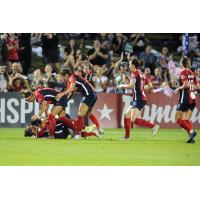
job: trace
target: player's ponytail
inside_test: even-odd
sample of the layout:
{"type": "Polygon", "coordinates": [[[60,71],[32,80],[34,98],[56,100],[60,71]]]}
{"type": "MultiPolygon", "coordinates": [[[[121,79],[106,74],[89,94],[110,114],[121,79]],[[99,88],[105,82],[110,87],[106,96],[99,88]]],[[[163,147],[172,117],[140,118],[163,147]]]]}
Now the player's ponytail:
{"type": "Polygon", "coordinates": [[[139,63],[138,59],[134,59],[132,60],[131,61],[131,65],[134,65],[136,67],[134,68],[139,68],[140,67],[140,63],[139,63]]]}
{"type": "Polygon", "coordinates": [[[188,62],[189,58],[185,56],[181,59],[181,63],[184,68],[187,68],[188,66],[188,62]]]}

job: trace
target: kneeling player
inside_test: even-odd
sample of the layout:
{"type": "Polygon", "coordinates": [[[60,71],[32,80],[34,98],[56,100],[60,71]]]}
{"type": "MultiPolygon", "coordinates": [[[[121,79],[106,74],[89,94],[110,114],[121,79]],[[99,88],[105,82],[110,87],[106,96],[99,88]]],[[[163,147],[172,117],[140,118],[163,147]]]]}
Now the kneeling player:
{"type": "Polygon", "coordinates": [[[61,91],[59,91],[49,88],[42,88],[44,89],[39,89],[34,92],[28,91],[26,91],[22,92],[22,94],[25,98],[25,100],[29,102],[33,102],[36,100],[39,104],[40,102],[41,107],[39,112],[38,115],[39,117],[44,112],[46,112],[47,115],[48,106],[49,104],[53,104],[53,107],[50,114],[48,116],[49,126],[51,137],[54,134],[56,125],[56,120],[55,118],[57,114],[62,122],[63,122],[70,128],[75,132],[77,131],[76,127],[72,122],[70,119],[66,118],[65,111],[65,107],[66,109],[68,101],[68,97],[67,95],[61,96],[63,97],[58,100],[54,97],[61,91]]]}
{"type": "Polygon", "coordinates": [[[140,118],[141,114],[141,111],[145,105],[147,100],[144,90],[148,90],[152,88],[152,84],[144,75],[141,71],[137,69],[139,67],[139,63],[137,59],[132,59],[129,64],[131,73],[130,78],[130,84],[124,85],[120,85],[119,88],[129,89],[133,89],[133,100],[124,117],[125,135],[124,139],[126,140],[129,139],[130,135],[131,125],[131,121],[135,124],[151,128],[153,133],[153,137],[157,132],[159,126],[153,124],[145,120],[140,118]]]}
{"type": "MultiPolygon", "coordinates": [[[[49,126],[50,124],[47,118],[35,118],[31,120],[31,125],[30,125],[26,127],[24,136],[27,137],[41,138],[45,138],[66,139],[69,135],[73,136],[74,134],[74,132],[70,129],[58,118],[58,120],[56,117],[56,126],[55,131],[53,136],[50,136],[49,130],[49,126]]],[[[89,132],[83,131],[81,134],[81,136],[85,138],[91,136],[95,136],[99,138],[101,138],[101,136],[97,131],[89,132]]],[[[69,118],[68,115],[67,117],[69,118]]]]}

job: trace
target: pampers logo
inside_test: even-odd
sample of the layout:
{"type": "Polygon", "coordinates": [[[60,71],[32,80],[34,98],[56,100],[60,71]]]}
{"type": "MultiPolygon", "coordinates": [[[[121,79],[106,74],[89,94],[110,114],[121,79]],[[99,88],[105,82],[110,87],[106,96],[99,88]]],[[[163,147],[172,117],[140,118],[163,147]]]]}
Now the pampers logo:
{"type": "MultiPolygon", "coordinates": [[[[175,119],[176,105],[167,105],[159,106],[154,103],[152,104],[149,102],[151,105],[146,105],[144,108],[142,117],[146,120],[151,121],[149,122],[164,123],[175,123],[175,119]]],[[[121,125],[124,126],[123,118],[124,114],[130,105],[131,100],[132,102],[132,97],[130,96],[123,95],[122,97],[124,105],[122,116],[121,125]]],[[[192,115],[191,119],[192,123],[199,123],[200,125],[200,111],[196,108],[195,108],[192,115]]]]}

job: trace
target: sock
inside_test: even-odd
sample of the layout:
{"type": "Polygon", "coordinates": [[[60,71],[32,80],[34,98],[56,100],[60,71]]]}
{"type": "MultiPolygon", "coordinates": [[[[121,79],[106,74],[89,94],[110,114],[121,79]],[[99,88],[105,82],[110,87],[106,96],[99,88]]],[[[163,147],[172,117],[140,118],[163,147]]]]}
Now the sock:
{"type": "Polygon", "coordinates": [[[97,135],[93,132],[82,132],[81,136],[82,134],[82,137],[86,137],[95,136],[97,135]]]}
{"type": "Polygon", "coordinates": [[[71,119],[68,119],[65,115],[64,117],[60,117],[60,120],[63,122],[71,129],[75,132],[77,132],[77,128],[76,127],[73,123],[71,119]]]}
{"type": "Polygon", "coordinates": [[[91,113],[89,116],[89,118],[96,126],[98,130],[100,127],[99,123],[97,119],[94,114],[91,113]]]}
{"type": "Polygon", "coordinates": [[[129,118],[124,118],[124,122],[125,134],[125,138],[129,138],[130,137],[131,123],[131,119],[129,118]]]}
{"type": "Polygon", "coordinates": [[[178,125],[183,128],[187,131],[188,131],[188,134],[192,129],[192,127],[185,121],[187,120],[178,119],[177,122],[178,125]]]}
{"type": "Polygon", "coordinates": [[[56,120],[54,115],[53,114],[49,114],[48,119],[50,132],[50,136],[54,136],[55,132],[56,120]]]}
{"type": "Polygon", "coordinates": [[[134,124],[136,124],[141,126],[150,127],[148,128],[153,128],[155,125],[143,119],[137,118],[136,118],[134,122],[134,124]]]}
{"type": "Polygon", "coordinates": [[[84,127],[84,117],[83,116],[79,116],[78,114],[77,127],[77,132],[80,133],[84,127]]]}
{"type": "Polygon", "coordinates": [[[190,120],[185,120],[186,122],[190,127],[192,130],[192,124],[190,120]]]}

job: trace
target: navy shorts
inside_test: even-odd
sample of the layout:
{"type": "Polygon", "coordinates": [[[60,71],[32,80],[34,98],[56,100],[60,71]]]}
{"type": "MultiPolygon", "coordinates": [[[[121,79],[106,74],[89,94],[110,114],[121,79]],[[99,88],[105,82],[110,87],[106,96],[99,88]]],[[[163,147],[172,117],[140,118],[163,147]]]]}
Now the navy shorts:
{"type": "Polygon", "coordinates": [[[178,111],[187,112],[189,110],[193,111],[196,105],[195,103],[189,104],[183,104],[179,103],[177,106],[176,110],[178,111]]]}
{"type": "Polygon", "coordinates": [[[55,106],[59,106],[63,107],[64,110],[68,105],[68,100],[66,95],[62,96],[59,100],[60,101],[58,101],[53,105],[55,106]]]}
{"type": "Polygon", "coordinates": [[[91,110],[92,108],[95,104],[97,100],[97,95],[94,93],[93,95],[85,96],[83,96],[80,103],[83,103],[86,104],[91,110]]]}
{"type": "Polygon", "coordinates": [[[130,106],[131,104],[132,108],[139,108],[137,109],[142,110],[146,104],[146,101],[142,100],[138,101],[131,101],[130,106]]]}

